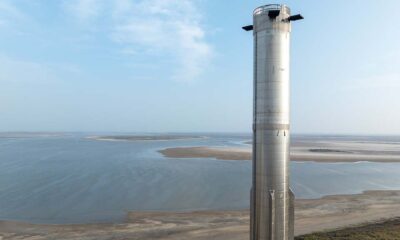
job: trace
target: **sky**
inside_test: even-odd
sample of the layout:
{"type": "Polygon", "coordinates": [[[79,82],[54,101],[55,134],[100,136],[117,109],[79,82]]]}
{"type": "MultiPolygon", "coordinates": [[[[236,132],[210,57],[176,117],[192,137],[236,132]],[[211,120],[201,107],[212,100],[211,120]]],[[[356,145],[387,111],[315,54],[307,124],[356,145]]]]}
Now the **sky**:
{"type": "MultiPolygon", "coordinates": [[[[0,0],[0,131],[66,131],[105,132],[251,132],[252,110],[252,56],[253,42],[251,33],[243,31],[241,27],[252,23],[252,9],[269,2],[237,0],[122,0],[118,1],[94,0],[0,0]]],[[[400,6],[400,1],[394,0],[340,0],[330,1],[295,0],[279,2],[289,5],[293,13],[301,13],[306,19],[293,23],[291,49],[291,131],[297,134],[327,134],[400,135],[400,25],[396,13],[400,6]]]]}

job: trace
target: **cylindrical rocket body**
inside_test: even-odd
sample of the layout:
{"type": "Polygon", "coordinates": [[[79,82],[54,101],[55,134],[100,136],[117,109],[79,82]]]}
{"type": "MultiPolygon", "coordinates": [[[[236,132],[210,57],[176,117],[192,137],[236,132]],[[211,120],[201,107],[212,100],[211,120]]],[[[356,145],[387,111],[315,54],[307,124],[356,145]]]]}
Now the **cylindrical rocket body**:
{"type": "Polygon", "coordinates": [[[251,196],[251,240],[289,240],[293,238],[292,216],[291,211],[293,201],[291,192],[289,188],[289,135],[290,87],[289,83],[290,45],[290,21],[285,21],[290,15],[290,9],[283,5],[266,5],[255,10],[253,18],[254,48],[254,72],[253,141],[253,178],[251,196]],[[269,12],[273,10],[279,10],[279,15],[275,16],[269,12]]]}

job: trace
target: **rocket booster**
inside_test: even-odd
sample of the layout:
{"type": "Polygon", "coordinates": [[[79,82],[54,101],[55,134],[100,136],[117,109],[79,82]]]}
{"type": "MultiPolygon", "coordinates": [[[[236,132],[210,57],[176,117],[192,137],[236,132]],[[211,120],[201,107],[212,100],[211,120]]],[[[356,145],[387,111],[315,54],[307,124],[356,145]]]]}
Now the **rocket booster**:
{"type": "Polygon", "coordinates": [[[290,132],[290,44],[291,21],[302,19],[301,15],[290,15],[290,10],[286,5],[270,4],[255,9],[253,15],[253,24],[242,28],[248,31],[253,29],[254,43],[254,88],[253,111],[253,162],[252,185],[250,201],[251,205],[250,222],[250,240],[293,240],[294,228],[294,195],[289,187],[289,168],[290,158],[289,154],[290,132]]]}

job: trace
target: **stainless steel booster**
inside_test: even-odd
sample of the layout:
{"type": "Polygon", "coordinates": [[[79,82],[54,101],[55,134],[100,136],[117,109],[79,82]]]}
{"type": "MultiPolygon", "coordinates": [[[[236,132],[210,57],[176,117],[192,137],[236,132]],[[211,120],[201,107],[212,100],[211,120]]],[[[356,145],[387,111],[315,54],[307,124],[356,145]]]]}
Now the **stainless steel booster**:
{"type": "Polygon", "coordinates": [[[253,163],[252,184],[250,201],[251,205],[250,222],[250,240],[292,240],[294,236],[294,195],[289,186],[289,169],[290,157],[289,153],[290,137],[290,43],[291,21],[302,19],[301,15],[290,16],[290,9],[284,5],[272,4],[255,8],[253,15],[253,25],[243,27],[246,31],[253,30],[254,42],[254,84],[253,115],[253,163]]]}

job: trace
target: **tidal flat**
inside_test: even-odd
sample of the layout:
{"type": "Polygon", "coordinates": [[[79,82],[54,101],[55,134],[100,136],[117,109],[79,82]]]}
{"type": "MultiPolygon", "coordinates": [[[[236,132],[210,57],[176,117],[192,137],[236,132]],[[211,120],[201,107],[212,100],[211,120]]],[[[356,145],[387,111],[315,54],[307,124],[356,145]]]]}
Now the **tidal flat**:
{"type": "MultiPolygon", "coordinates": [[[[400,146],[398,142],[390,142],[384,141],[352,138],[319,138],[321,139],[303,137],[301,138],[295,138],[291,145],[291,149],[290,156],[292,161],[336,162],[357,162],[361,161],[380,162],[400,162],[400,146]]],[[[179,147],[163,149],[159,151],[166,157],[173,158],[212,158],[222,160],[250,160],[252,153],[251,142],[246,142],[248,146],[239,146],[235,147],[229,146],[201,146],[179,147]]]]}
{"type": "MultiPolygon", "coordinates": [[[[222,239],[227,236],[231,239],[248,239],[248,221],[249,191],[251,183],[251,161],[238,161],[220,160],[214,156],[182,157],[167,157],[159,152],[165,149],[188,148],[236,149],[249,157],[251,134],[187,134],[178,138],[173,137],[162,140],[156,135],[146,140],[135,140],[143,135],[135,135],[134,140],[100,140],[92,136],[119,136],[114,133],[101,134],[67,133],[14,134],[6,133],[0,139],[0,235],[0,239],[186,239],[222,239]]],[[[400,182],[400,163],[396,161],[374,161],[376,155],[398,155],[400,143],[399,137],[318,136],[292,136],[293,148],[298,148],[300,153],[323,155],[371,155],[372,160],[320,161],[300,158],[291,162],[291,186],[296,196],[296,235],[378,221],[398,217],[400,182]]]]}
{"type": "MultiPolygon", "coordinates": [[[[6,221],[0,221],[0,239],[8,240],[27,239],[44,240],[57,239],[62,240],[73,239],[100,240],[123,239],[137,239],[145,240],[156,239],[179,240],[187,239],[202,240],[212,239],[217,240],[238,240],[249,239],[249,209],[230,211],[203,211],[181,212],[147,212],[137,211],[128,213],[123,223],[74,224],[34,224],[6,221]]],[[[318,232],[366,224],[371,227],[375,224],[379,225],[382,219],[393,219],[400,216],[400,191],[368,191],[361,194],[328,196],[318,199],[296,200],[295,225],[295,232],[296,236],[318,232]]],[[[302,236],[297,239],[320,239],[318,238],[306,238],[302,236]]],[[[324,239],[336,239],[334,238],[320,238],[324,239]]]]}

